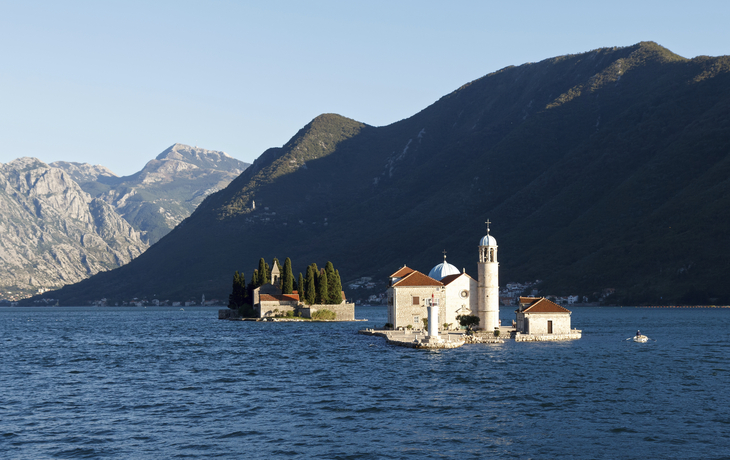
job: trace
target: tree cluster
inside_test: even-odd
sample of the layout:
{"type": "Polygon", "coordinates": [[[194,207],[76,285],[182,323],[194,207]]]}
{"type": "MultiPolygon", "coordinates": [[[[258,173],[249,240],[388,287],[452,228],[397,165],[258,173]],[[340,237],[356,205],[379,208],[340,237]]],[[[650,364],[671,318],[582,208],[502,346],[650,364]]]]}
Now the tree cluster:
{"type": "Polygon", "coordinates": [[[342,301],[342,286],[339,271],[335,269],[332,263],[328,261],[324,269],[319,269],[314,262],[307,267],[306,276],[299,275],[302,285],[300,288],[300,298],[305,303],[309,305],[316,304],[340,304],[342,301]]]}
{"type": "Polygon", "coordinates": [[[280,276],[277,285],[281,290],[283,294],[291,294],[297,290],[301,301],[309,305],[318,304],[340,304],[342,300],[342,286],[339,271],[335,269],[332,263],[328,261],[324,269],[319,269],[314,262],[307,267],[306,276],[299,273],[297,281],[294,277],[291,260],[286,257],[283,267],[275,257],[271,266],[261,257],[258,268],[254,270],[250,284],[246,284],[244,272],[235,272],[233,278],[232,292],[229,296],[229,308],[241,311],[244,316],[253,316],[253,291],[257,288],[272,282],[271,267],[275,265],[279,268],[280,276]]]}

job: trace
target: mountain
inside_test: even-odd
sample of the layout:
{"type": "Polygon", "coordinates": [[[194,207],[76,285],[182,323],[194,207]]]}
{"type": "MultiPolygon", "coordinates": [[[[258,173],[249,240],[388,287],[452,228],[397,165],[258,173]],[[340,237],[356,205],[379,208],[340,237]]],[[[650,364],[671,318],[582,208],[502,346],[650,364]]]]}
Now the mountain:
{"type": "Polygon", "coordinates": [[[543,280],[540,289],[547,293],[588,295],[613,287],[618,302],[644,304],[730,302],[730,287],[723,278],[730,269],[727,209],[730,202],[730,57],[683,58],[651,41],[628,47],[603,49],[505,68],[464,85],[413,116],[384,127],[374,127],[334,114],[319,115],[282,147],[268,150],[224,189],[207,197],[191,216],[130,264],[50,294],[71,305],[97,298],[171,297],[227,296],[234,270],[243,270],[249,278],[259,258],[292,257],[295,273],[311,262],[333,261],[346,281],[367,275],[382,280],[405,263],[424,272],[440,262],[446,248],[449,262],[475,275],[477,248],[488,217],[499,246],[500,282],[543,280]]]}
{"type": "Polygon", "coordinates": [[[104,167],[78,163],[56,162],[50,165],[63,169],[80,184],[87,193],[108,203],[136,229],[140,231],[143,241],[152,245],[193,212],[206,196],[224,188],[249,165],[231,157],[224,152],[215,151],[179,144],[174,144],[145,165],[138,173],[125,177],[118,177],[104,167]]]}
{"type": "Polygon", "coordinates": [[[25,297],[38,291],[80,281],[96,273],[113,269],[127,263],[147,249],[147,244],[141,241],[137,232],[106,203],[89,195],[63,170],[51,167],[34,158],[21,158],[0,166],[0,288],[3,298],[25,297]]]}

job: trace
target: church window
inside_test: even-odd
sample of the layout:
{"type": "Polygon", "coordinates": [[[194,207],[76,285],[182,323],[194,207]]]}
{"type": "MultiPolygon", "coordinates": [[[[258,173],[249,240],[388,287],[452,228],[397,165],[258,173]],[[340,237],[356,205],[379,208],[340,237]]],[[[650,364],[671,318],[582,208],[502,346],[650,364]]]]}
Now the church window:
{"type": "Polygon", "coordinates": [[[418,316],[414,316],[413,319],[414,324],[419,324],[420,321],[420,317],[418,316]]]}
{"type": "Polygon", "coordinates": [[[412,305],[420,305],[420,297],[416,296],[415,295],[412,299],[412,305]]]}
{"type": "Polygon", "coordinates": [[[460,294],[462,298],[468,298],[469,295],[469,291],[465,290],[462,290],[460,294]]]}
{"type": "Polygon", "coordinates": [[[553,321],[549,320],[547,322],[547,330],[548,334],[552,334],[553,332],[553,321]]]}

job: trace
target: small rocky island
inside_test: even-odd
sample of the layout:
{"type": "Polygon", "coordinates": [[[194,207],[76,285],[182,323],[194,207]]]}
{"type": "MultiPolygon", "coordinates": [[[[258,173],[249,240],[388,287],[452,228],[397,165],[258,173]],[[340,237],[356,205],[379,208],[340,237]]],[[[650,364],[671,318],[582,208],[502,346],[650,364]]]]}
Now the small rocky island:
{"type": "Polygon", "coordinates": [[[384,336],[392,344],[418,348],[454,348],[467,343],[501,343],[507,338],[519,341],[550,341],[581,339],[582,331],[571,328],[571,311],[545,298],[539,297],[522,297],[512,326],[502,326],[499,317],[499,302],[497,242],[491,234],[487,220],[487,234],[480,240],[478,248],[478,280],[448,263],[444,252],[444,261],[436,266],[426,275],[405,265],[390,276],[387,294],[388,304],[388,321],[383,330],[365,329],[359,333],[384,336]],[[423,329],[413,331],[423,324],[423,329]]]}
{"type": "Polygon", "coordinates": [[[355,303],[348,303],[342,290],[340,275],[331,262],[327,262],[325,268],[319,270],[316,264],[309,264],[306,277],[300,273],[297,281],[294,280],[290,259],[286,258],[284,265],[280,267],[279,261],[275,259],[270,267],[263,258],[259,262],[259,268],[254,271],[252,281],[247,286],[244,273],[234,272],[232,292],[229,297],[229,309],[219,310],[219,319],[258,321],[285,321],[308,320],[355,321],[355,303]]]}

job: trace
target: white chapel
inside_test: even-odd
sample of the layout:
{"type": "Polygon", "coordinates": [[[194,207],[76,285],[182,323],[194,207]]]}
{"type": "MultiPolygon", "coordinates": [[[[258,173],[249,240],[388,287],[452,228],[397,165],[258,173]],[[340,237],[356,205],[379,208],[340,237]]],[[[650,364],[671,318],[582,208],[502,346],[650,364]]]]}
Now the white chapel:
{"type": "Polygon", "coordinates": [[[404,266],[391,275],[387,293],[388,299],[388,321],[394,328],[421,327],[423,319],[428,317],[427,307],[438,306],[438,326],[446,325],[454,330],[458,328],[457,315],[475,315],[480,317],[478,329],[491,331],[499,327],[499,297],[497,243],[495,238],[489,233],[489,222],[487,222],[487,234],[480,240],[478,248],[478,279],[474,279],[464,271],[460,272],[457,268],[447,262],[444,253],[444,261],[436,266],[426,275],[408,267],[404,266]]]}

